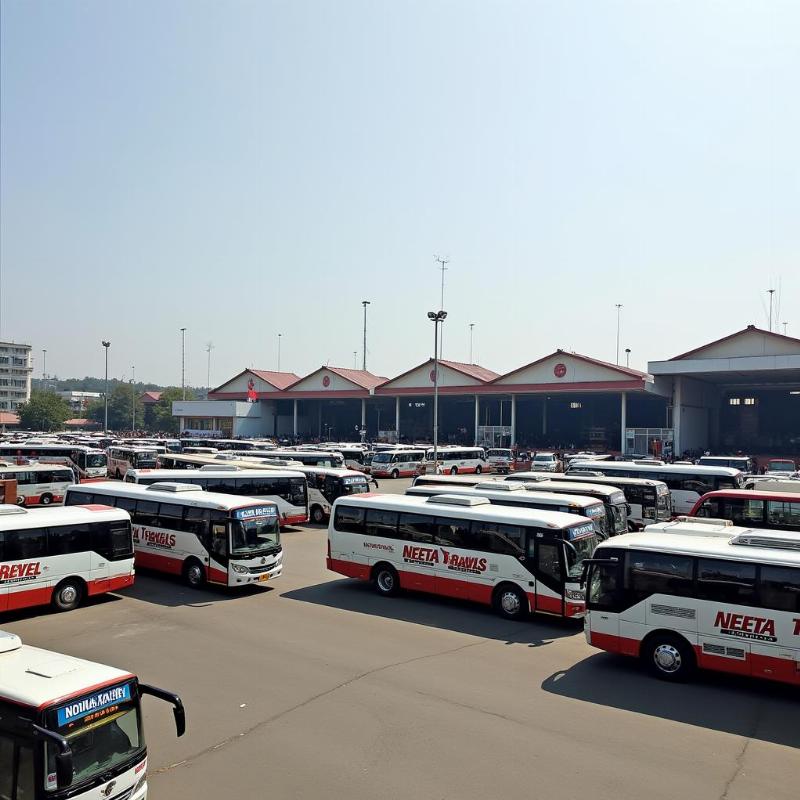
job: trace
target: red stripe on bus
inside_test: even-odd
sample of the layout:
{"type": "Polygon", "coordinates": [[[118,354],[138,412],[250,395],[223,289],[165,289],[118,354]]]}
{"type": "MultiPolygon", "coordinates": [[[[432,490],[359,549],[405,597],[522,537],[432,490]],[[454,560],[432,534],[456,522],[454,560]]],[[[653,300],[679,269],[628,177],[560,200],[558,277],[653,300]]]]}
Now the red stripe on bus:
{"type": "Polygon", "coordinates": [[[183,559],[170,556],[137,550],[135,553],[135,565],[139,567],[152,569],[176,575],[181,575],[183,570],[183,559]]]}

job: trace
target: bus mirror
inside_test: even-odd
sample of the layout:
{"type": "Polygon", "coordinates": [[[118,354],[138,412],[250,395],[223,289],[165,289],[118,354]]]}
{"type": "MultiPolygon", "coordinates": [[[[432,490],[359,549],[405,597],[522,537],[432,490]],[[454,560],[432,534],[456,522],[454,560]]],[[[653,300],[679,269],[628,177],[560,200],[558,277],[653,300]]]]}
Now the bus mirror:
{"type": "Polygon", "coordinates": [[[141,694],[148,694],[170,703],[173,707],[173,712],[176,728],[177,737],[184,736],[186,726],[185,719],[185,710],[181,699],[177,694],[152,686],[139,683],[139,689],[141,694]]]}
{"type": "Polygon", "coordinates": [[[73,757],[71,749],[68,748],[66,752],[58,752],[55,757],[57,785],[58,789],[64,789],[71,785],[73,777],[73,757]]]}
{"type": "Polygon", "coordinates": [[[184,707],[181,701],[179,699],[179,704],[173,707],[173,713],[175,721],[177,738],[183,736],[186,728],[185,711],[184,707]]]}

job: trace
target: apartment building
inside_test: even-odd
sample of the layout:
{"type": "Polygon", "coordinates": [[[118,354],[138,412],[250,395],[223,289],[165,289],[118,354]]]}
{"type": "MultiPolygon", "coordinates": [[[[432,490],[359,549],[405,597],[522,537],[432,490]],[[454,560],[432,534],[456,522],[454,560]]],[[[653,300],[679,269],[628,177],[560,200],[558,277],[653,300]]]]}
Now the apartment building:
{"type": "Polygon", "coordinates": [[[0,411],[16,412],[19,406],[24,403],[30,398],[31,388],[31,377],[33,369],[31,354],[31,345],[0,341],[0,411]]]}

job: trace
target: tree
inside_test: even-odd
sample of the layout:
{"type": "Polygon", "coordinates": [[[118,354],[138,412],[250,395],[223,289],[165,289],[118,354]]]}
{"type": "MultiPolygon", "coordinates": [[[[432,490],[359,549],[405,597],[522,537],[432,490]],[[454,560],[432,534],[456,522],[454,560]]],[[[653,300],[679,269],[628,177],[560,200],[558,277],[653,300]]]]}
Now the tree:
{"type": "MultiPolygon", "coordinates": [[[[148,430],[169,433],[179,433],[180,420],[172,415],[172,402],[183,400],[183,390],[179,387],[170,387],[163,390],[159,401],[148,408],[146,414],[146,423],[148,430]]],[[[194,394],[191,390],[187,389],[186,394],[186,400],[195,400],[194,394]]]]}
{"type": "MultiPolygon", "coordinates": [[[[145,426],[144,409],[139,392],[129,384],[119,384],[111,390],[108,400],[108,427],[112,430],[130,430],[133,420],[133,412],[135,407],[135,429],[141,429],[145,426]]],[[[101,399],[90,404],[87,410],[87,417],[103,424],[105,415],[105,401],[101,399]]]]}
{"type": "Polygon", "coordinates": [[[59,430],[63,427],[63,423],[72,415],[71,409],[67,401],[53,392],[34,389],[31,393],[30,400],[19,407],[18,412],[21,428],[28,430],[37,430],[46,431],[59,430]]]}

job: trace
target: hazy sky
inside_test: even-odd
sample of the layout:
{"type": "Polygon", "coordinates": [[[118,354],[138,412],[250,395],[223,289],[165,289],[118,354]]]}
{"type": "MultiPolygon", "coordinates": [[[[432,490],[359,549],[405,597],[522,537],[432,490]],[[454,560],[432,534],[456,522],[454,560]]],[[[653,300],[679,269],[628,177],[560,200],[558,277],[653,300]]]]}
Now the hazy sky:
{"type": "Polygon", "coordinates": [[[166,383],[180,383],[180,327],[187,326],[187,381],[206,383],[206,342],[213,341],[213,384],[248,366],[275,369],[277,332],[282,332],[282,367],[302,375],[325,363],[349,367],[361,345],[361,299],[370,299],[368,369],[392,377],[430,355],[434,333],[425,313],[440,304],[436,252],[451,258],[446,278],[444,356],[468,360],[468,323],[475,322],[475,361],[504,372],[561,347],[613,361],[617,303],[622,303],[622,347],[632,348],[632,367],[676,354],[753,322],[766,327],[766,288],[783,287],[778,321],[800,336],[800,3],[786,2],[437,1],[127,2],[2,0],[1,218],[2,336],[33,343],[40,375],[42,348],[48,348],[47,371],[61,376],[103,374],[102,337],[111,339],[111,373],[166,383]]]}

